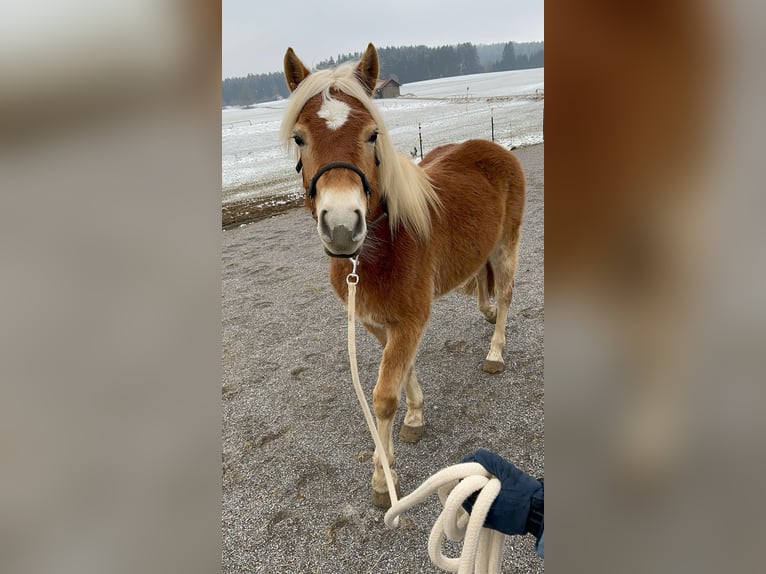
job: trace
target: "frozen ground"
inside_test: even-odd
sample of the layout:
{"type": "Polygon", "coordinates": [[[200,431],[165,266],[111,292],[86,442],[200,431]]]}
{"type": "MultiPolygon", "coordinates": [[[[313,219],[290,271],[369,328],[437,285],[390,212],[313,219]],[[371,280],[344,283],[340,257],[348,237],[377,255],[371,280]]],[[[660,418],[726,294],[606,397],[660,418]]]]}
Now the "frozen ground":
{"type": "MultiPolygon", "coordinates": [[[[494,117],[495,140],[508,147],[528,145],[543,142],[544,69],[534,69],[471,75],[404,84],[401,88],[401,98],[378,101],[395,144],[404,153],[418,147],[418,123],[421,127],[424,153],[439,145],[474,138],[491,138],[491,118],[494,117]]],[[[255,105],[252,109],[231,108],[222,110],[222,198],[224,203],[234,202],[258,196],[296,197],[300,195],[299,180],[294,171],[295,162],[280,145],[278,134],[287,100],[255,105]]]]}
{"type": "MultiPolygon", "coordinates": [[[[297,209],[222,233],[222,572],[226,574],[440,574],[427,557],[428,535],[441,509],[436,496],[404,514],[400,530],[386,530],[382,511],[370,505],[372,443],[352,387],[348,363],[345,310],[328,283],[326,260],[313,221],[306,209],[297,209]]],[[[514,150],[525,170],[527,192],[515,286],[507,327],[506,371],[492,376],[481,371],[493,330],[476,309],[476,299],[453,292],[436,301],[417,356],[417,371],[425,396],[425,434],[418,444],[403,443],[397,436],[403,412],[397,414],[394,446],[402,493],[407,494],[434,473],[481,447],[492,449],[537,477],[544,477],[544,145],[536,145],[514,150]]],[[[532,536],[507,537],[502,572],[506,574],[544,574],[544,562],[535,555],[532,536]]],[[[376,340],[357,323],[357,346],[360,376],[368,401],[376,379],[382,351],[376,340]]],[[[458,549],[452,546],[447,550],[455,557],[458,549]]]]}

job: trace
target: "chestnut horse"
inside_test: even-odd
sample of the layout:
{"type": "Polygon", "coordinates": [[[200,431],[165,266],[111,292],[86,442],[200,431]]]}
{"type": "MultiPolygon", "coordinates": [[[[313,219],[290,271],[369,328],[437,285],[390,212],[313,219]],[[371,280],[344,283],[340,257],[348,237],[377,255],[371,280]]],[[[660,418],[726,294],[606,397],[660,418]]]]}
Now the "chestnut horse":
{"type": "MultiPolygon", "coordinates": [[[[298,171],[302,171],[306,205],[317,222],[317,231],[326,253],[330,256],[330,282],[342,301],[347,302],[346,276],[352,271],[351,257],[359,257],[356,315],[385,348],[373,394],[373,406],[383,447],[393,465],[392,427],[402,388],[405,392],[407,409],[399,438],[415,443],[423,434],[423,394],[414,370],[414,358],[435,298],[461,286],[465,292],[477,294],[479,310],[495,327],[483,370],[491,374],[503,371],[506,321],[512,295],[525,193],[524,175],[516,157],[503,147],[482,139],[437,147],[418,165],[395,150],[382,117],[371,98],[379,72],[377,52],[371,43],[358,64],[345,64],[333,70],[310,72],[289,47],[284,58],[285,79],[292,93],[282,125],[282,135],[288,146],[291,139],[298,148],[298,171]]],[[[377,451],[373,459],[372,496],[374,505],[388,507],[390,498],[377,451]]]]}

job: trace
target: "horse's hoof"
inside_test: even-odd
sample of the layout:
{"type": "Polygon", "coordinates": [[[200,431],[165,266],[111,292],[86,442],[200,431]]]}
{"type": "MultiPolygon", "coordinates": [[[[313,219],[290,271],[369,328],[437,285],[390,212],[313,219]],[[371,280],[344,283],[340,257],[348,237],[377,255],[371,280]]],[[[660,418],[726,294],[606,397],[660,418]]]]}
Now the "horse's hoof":
{"type": "Polygon", "coordinates": [[[482,370],[486,373],[491,374],[496,374],[502,372],[504,369],[504,362],[501,361],[485,360],[482,370]]]}
{"type": "Polygon", "coordinates": [[[411,426],[403,423],[401,426],[399,436],[402,441],[410,443],[415,443],[419,441],[422,437],[424,432],[424,425],[416,426],[411,426]]]}
{"type": "Polygon", "coordinates": [[[497,311],[495,307],[491,311],[484,314],[483,315],[486,321],[492,324],[496,324],[497,315],[497,311]]]}
{"type": "MultiPolygon", "coordinates": [[[[391,507],[391,502],[390,497],[388,491],[380,492],[372,488],[372,504],[377,507],[386,510],[391,507]]],[[[399,483],[397,478],[395,485],[396,492],[398,500],[401,497],[401,491],[399,483]]]]}
{"type": "Polygon", "coordinates": [[[373,489],[372,492],[372,504],[377,507],[386,510],[391,507],[391,503],[388,491],[383,492],[379,492],[373,489]]]}

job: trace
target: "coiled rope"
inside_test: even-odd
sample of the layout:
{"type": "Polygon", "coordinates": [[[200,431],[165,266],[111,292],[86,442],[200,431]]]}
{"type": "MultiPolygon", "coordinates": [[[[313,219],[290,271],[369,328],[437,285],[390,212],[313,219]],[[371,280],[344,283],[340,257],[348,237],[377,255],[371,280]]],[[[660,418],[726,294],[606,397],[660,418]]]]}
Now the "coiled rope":
{"type": "Polygon", "coordinates": [[[399,515],[428,498],[432,493],[437,492],[444,509],[434,524],[428,542],[429,557],[436,566],[446,571],[462,574],[496,574],[500,571],[505,535],[501,532],[483,527],[486,516],[501,487],[500,481],[492,475],[478,462],[464,463],[445,468],[429,478],[410,494],[398,501],[389,463],[359,379],[356,356],[355,333],[355,302],[356,286],[359,281],[357,273],[358,257],[351,258],[352,268],[346,279],[348,287],[348,350],[354,388],[382,465],[391,502],[391,506],[383,519],[387,528],[399,527],[399,515]],[[448,557],[441,551],[445,537],[454,542],[463,541],[463,550],[459,558],[448,557]],[[476,491],[480,491],[474,503],[470,516],[462,507],[462,503],[476,491]]]}
{"type": "Polygon", "coordinates": [[[436,491],[444,508],[434,524],[428,540],[428,551],[431,561],[438,567],[444,570],[461,574],[494,574],[500,572],[505,535],[501,532],[483,527],[486,516],[501,488],[501,482],[476,461],[454,465],[441,470],[422,483],[416,490],[393,505],[386,513],[384,521],[387,526],[398,519],[399,514],[422,502],[436,491]],[[463,541],[463,549],[459,558],[450,558],[441,551],[445,538],[456,542],[463,541]],[[476,491],[480,491],[474,503],[470,516],[462,507],[462,503],[476,491]]]}

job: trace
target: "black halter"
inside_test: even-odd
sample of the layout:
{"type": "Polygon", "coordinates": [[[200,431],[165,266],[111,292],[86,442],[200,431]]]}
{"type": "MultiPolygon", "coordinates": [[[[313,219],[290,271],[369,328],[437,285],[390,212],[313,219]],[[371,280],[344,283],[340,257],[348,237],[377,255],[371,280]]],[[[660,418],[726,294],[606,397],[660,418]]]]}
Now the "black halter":
{"type": "MultiPolygon", "coordinates": [[[[308,197],[313,201],[316,195],[316,183],[323,174],[330,170],[338,168],[348,169],[354,172],[360,177],[364,191],[368,199],[372,196],[372,190],[366,176],[362,170],[355,165],[347,162],[340,161],[336,161],[325,164],[319,168],[313,177],[307,190],[308,197]]],[[[370,227],[374,227],[383,219],[388,216],[388,212],[387,203],[384,197],[380,197],[380,204],[382,212],[377,219],[370,224],[370,227]]],[[[299,159],[295,169],[299,174],[302,169],[302,159],[299,159]]],[[[376,166],[381,165],[376,152],[375,157],[376,166]]]]}
{"type": "MultiPolygon", "coordinates": [[[[364,191],[368,198],[372,195],[372,191],[366,176],[362,170],[353,164],[347,162],[337,161],[325,164],[319,168],[313,177],[307,190],[307,193],[310,199],[314,199],[316,195],[316,183],[323,174],[332,169],[341,168],[348,169],[355,172],[361,179],[364,191]]],[[[295,170],[299,171],[302,166],[302,162],[300,160],[295,170]]]]}

